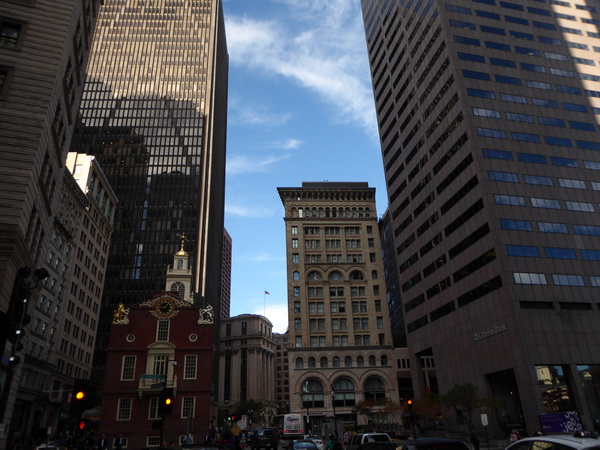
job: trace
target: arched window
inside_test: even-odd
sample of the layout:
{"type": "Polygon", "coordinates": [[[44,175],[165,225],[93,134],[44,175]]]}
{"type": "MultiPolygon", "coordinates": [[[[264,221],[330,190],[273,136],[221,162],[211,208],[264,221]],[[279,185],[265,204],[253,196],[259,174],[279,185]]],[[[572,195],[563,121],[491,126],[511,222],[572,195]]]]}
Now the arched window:
{"type": "Polygon", "coordinates": [[[358,210],[358,217],[362,218],[363,216],[363,209],[361,206],[358,210]]]}
{"type": "Polygon", "coordinates": [[[177,268],[178,270],[182,270],[183,268],[183,260],[179,259],[177,263],[178,267],[177,268]]]}
{"type": "Polygon", "coordinates": [[[323,368],[327,368],[328,366],[328,361],[327,357],[321,357],[320,362],[320,367],[323,368]]]}
{"type": "Polygon", "coordinates": [[[376,357],[374,355],[370,355],[369,358],[369,366],[373,367],[376,366],[376,357]]]}
{"type": "Polygon", "coordinates": [[[312,378],[305,381],[302,385],[302,408],[324,408],[324,397],[323,386],[321,382],[316,379],[312,378]]]}
{"type": "Polygon", "coordinates": [[[371,376],[365,381],[364,386],[364,394],[365,400],[385,398],[385,385],[381,378],[375,376],[371,376]]]}
{"type": "Polygon", "coordinates": [[[299,218],[303,218],[304,217],[304,213],[303,208],[299,208],[298,211],[298,216],[299,218]]]}
{"type": "Polygon", "coordinates": [[[309,281],[315,281],[322,280],[322,274],[317,271],[310,271],[307,277],[309,281]]]}
{"type": "Polygon", "coordinates": [[[365,217],[370,217],[371,215],[370,210],[371,209],[367,207],[366,209],[365,207],[365,217]]]}
{"type": "Polygon", "coordinates": [[[352,358],[350,356],[346,356],[344,362],[345,367],[352,367],[352,358]]]}
{"type": "Polygon", "coordinates": [[[343,279],[343,277],[340,272],[336,271],[332,272],[331,272],[328,277],[329,281],[342,281],[343,279]]]}
{"type": "Polygon", "coordinates": [[[343,377],[336,380],[332,386],[334,392],[333,395],[333,402],[335,407],[342,406],[354,406],[356,402],[355,390],[354,385],[351,380],[345,377],[343,377]]]}
{"type": "Polygon", "coordinates": [[[380,359],[381,363],[381,366],[387,366],[388,364],[388,359],[387,355],[382,355],[380,359]]]}
{"type": "Polygon", "coordinates": [[[315,368],[316,366],[316,359],[313,357],[309,357],[308,362],[308,368],[315,368]]]}
{"type": "Polygon", "coordinates": [[[352,208],[352,217],[354,218],[358,217],[357,209],[356,208],[352,208]]]}
{"type": "Polygon", "coordinates": [[[353,280],[364,280],[364,276],[362,272],[358,270],[354,270],[350,275],[350,279],[353,280]]]}
{"type": "Polygon", "coordinates": [[[300,279],[300,275],[298,271],[294,271],[293,274],[293,280],[295,281],[299,281],[300,279]]]}
{"type": "Polygon", "coordinates": [[[317,208],[315,207],[313,207],[311,211],[311,217],[318,217],[317,208]]]}
{"type": "Polygon", "coordinates": [[[375,270],[373,270],[371,274],[372,281],[373,280],[377,280],[378,278],[378,272],[375,270]]]}
{"type": "Polygon", "coordinates": [[[364,367],[364,357],[362,356],[358,356],[357,359],[357,367],[364,367]]]}
{"type": "Polygon", "coordinates": [[[170,291],[173,292],[177,292],[178,295],[180,299],[185,299],[185,286],[183,283],[179,282],[174,282],[176,283],[172,283],[170,291]]]}
{"type": "Polygon", "coordinates": [[[331,217],[331,213],[330,208],[326,207],[328,208],[325,208],[325,216],[327,217],[331,217]]]}
{"type": "Polygon", "coordinates": [[[340,358],[336,356],[334,356],[332,361],[333,363],[333,367],[335,368],[339,368],[340,366],[340,358]]]}
{"type": "Polygon", "coordinates": [[[324,218],[325,217],[325,213],[323,208],[319,208],[318,213],[319,211],[319,216],[320,218],[324,218]]]}
{"type": "Polygon", "coordinates": [[[300,369],[304,368],[304,362],[302,358],[300,357],[296,359],[296,361],[295,365],[296,369],[300,369]]]}

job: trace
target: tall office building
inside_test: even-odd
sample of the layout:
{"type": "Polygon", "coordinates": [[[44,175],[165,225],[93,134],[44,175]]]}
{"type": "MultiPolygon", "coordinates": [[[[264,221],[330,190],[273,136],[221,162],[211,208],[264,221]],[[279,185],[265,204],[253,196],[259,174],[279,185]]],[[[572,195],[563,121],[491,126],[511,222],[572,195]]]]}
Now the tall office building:
{"type": "Polygon", "coordinates": [[[164,283],[164,273],[180,243],[179,235],[185,235],[186,249],[193,258],[193,289],[198,306],[212,305],[216,318],[220,317],[222,244],[223,239],[228,59],[221,0],[193,0],[106,0],[100,10],[81,108],[81,124],[75,137],[76,150],[96,155],[120,202],[116,215],[115,229],[107,273],[96,366],[102,369],[102,354],[112,313],[118,303],[130,304],[139,303],[160,291],[164,283]]]}
{"type": "Polygon", "coordinates": [[[410,0],[361,0],[378,119],[408,345],[412,356],[413,381],[419,396],[429,390],[445,393],[457,383],[470,382],[479,388],[480,396],[497,396],[498,421],[503,434],[509,426],[548,431],[573,411],[588,430],[600,419],[600,374],[599,331],[600,185],[596,179],[600,165],[598,126],[600,110],[600,45],[598,1],[410,0]],[[423,375],[423,361],[432,361],[436,369],[429,385],[423,375]]]}
{"type": "Polygon", "coordinates": [[[375,201],[375,189],[362,182],[304,182],[301,187],[277,188],[285,210],[288,293],[288,314],[290,326],[288,334],[289,384],[289,410],[293,413],[308,413],[312,432],[321,435],[342,431],[343,426],[353,430],[359,425],[364,425],[364,416],[357,417],[353,409],[360,401],[386,398],[399,402],[394,364],[395,357],[391,336],[375,201]]]}
{"type": "MultiPolygon", "coordinates": [[[[8,0],[0,2],[0,352],[0,448],[5,448],[7,437],[18,436],[12,422],[17,390],[26,361],[40,370],[31,391],[41,394],[33,398],[46,404],[50,387],[43,374],[53,371],[52,356],[30,352],[33,342],[33,327],[44,321],[46,336],[38,338],[49,342],[57,315],[53,308],[62,308],[62,298],[57,294],[63,277],[52,270],[47,262],[56,242],[54,238],[62,200],[64,167],[85,78],[85,69],[100,0],[8,0]],[[27,326],[27,334],[14,345],[16,329],[10,324],[20,323],[20,317],[33,319],[27,326]],[[40,309],[34,306],[43,295],[52,298],[52,306],[45,303],[40,309]],[[10,356],[20,356],[21,364],[10,363],[10,356]]],[[[45,410],[33,421],[41,426],[45,410]]]]}

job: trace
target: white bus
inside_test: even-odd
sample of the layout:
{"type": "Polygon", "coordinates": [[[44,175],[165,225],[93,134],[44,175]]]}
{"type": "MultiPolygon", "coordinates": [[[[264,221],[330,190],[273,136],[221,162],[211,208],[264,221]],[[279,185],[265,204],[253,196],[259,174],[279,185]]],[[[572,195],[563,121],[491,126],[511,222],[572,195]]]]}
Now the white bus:
{"type": "Polygon", "coordinates": [[[303,416],[300,414],[285,414],[283,417],[283,438],[290,439],[296,439],[304,437],[303,416]]]}

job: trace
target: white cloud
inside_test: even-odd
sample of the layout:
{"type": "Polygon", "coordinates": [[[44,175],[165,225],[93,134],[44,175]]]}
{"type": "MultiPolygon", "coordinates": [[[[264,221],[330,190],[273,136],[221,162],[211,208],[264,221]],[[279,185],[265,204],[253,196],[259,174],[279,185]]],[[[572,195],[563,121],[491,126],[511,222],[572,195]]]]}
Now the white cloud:
{"type": "Polygon", "coordinates": [[[230,102],[230,113],[228,116],[228,121],[230,125],[256,126],[260,126],[268,128],[280,126],[286,124],[292,116],[290,113],[283,113],[281,114],[270,112],[263,106],[252,105],[249,101],[244,100],[244,102],[230,102]]]}
{"type": "Polygon", "coordinates": [[[265,157],[260,157],[244,155],[235,155],[227,158],[227,165],[226,170],[228,175],[232,175],[246,173],[265,173],[272,165],[285,160],[291,157],[291,153],[284,153],[284,154],[264,156],[265,157]]]}
{"type": "Polygon", "coordinates": [[[316,93],[327,103],[335,110],[335,121],[342,123],[357,123],[370,135],[376,134],[376,123],[370,78],[366,61],[364,32],[360,7],[357,1],[339,0],[306,2],[306,0],[289,0],[285,2],[290,8],[290,14],[277,21],[256,20],[245,17],[229,17],[226,25],[231,64],[263,71],[267,75],[283,76],[316,93]],[[289,28],[283,28],[284,22],[289,28]]]}
{"type": "Polygon", "coordinates": [[[226,203],[225,208],[225,213],[236,216],[250,218],[259,218],[270,217],[274,215],[274,211],[263,207],[253,207],[233,205],[226,203]]]}
{"type": "Polygon", "coordinates": [[[288,314],[287,303],[274,304],[268,300],[272,297],[268,294],[265,299],[265,303],[264,307],[256,309],[254,313],[267,317],[273,323],[273,332],[280,333],[286,333],[288,326],[288,314]]]}

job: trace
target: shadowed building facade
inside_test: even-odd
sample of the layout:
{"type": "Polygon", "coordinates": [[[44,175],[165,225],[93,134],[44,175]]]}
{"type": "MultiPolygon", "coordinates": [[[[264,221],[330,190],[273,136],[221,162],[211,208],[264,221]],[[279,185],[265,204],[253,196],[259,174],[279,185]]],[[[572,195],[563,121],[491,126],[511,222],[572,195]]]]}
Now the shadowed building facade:
{"type": "Polygon", "coordinates": [[[548,431],[576,414],[587,430],[600,420],[599,302],[600,214],[599,154],[600,74],[599,1],[513,1],[361,0],[389,202],[389,230],[393,238],[413,381],[417,397],[431,391],[445,393],[458,383],[474,383],[482,397],[496,396],[498,417],[490,421],[494,430],[505,435],[508,427],[548,431]]]}
{"type": "Polygon", "coordinates": [[[75,137],[75,150],[95,155],[120,200],[106,278],[105,296],[99,333],[96,367],[103,371],[103,351],[111,315],[117,303],[138,304],[161,289],[164,283],[164,270],[179,245],[179,234],[185,235],[187,248],[194,257],[192,288],[198,307],[213,306],[216,318],[220,317],[222,244],[223,240],[228,59],[221,1],[144,1],[106,0],[101,8],[81,108],[81,122],[75,137]]]}

